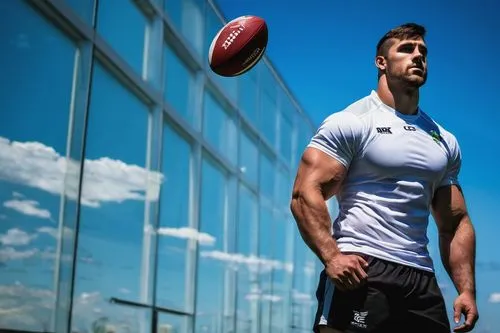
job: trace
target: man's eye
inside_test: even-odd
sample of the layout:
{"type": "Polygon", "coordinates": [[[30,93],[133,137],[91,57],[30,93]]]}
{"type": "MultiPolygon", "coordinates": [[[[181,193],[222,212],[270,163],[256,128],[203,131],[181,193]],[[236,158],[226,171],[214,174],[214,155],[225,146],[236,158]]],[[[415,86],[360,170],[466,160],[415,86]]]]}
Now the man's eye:
{"type": "Polygon", "coordinates": [[[405,45],[407,46],[401,46],[399,50],[400,52],[411,53],[413,51],[413,47],[411,46],[405,45]]]}

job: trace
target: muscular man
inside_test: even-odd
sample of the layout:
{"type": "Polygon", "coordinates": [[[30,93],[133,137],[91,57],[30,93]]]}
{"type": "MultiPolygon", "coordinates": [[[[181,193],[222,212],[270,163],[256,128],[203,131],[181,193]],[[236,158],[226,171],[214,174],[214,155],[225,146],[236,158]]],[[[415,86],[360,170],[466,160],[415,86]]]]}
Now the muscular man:
{"type": "Polygon", "coordinates": [[[314,327],[315,332],[352,332],[445,333],[451,330],[442,294],[437,284],[433,264],[427,249],[427,228],[431,212],[438,226],[441,259],[459,293],[454,305],[455,332],[471,331],[479,317],[475,299],[475,236],[458,179],[461,162],[461,151],[456,138],[435,121],[419,107],[419,89],[427,80],[427,49],[424,38],[426,32],[423,26],[411,23],[390,30],[378,43],[375,64],[378,69],[378,87],[368,95],[326,118],[312,138],[301,159],[292,194],[291,209],[303,239],[324,264],[317,291],[318,307],[314,327]],[[325,201],[335,195],[339,205],[339,212],[332,224],[325,201]],[[462,313],[466,319],[458,326],[462,313]]]}

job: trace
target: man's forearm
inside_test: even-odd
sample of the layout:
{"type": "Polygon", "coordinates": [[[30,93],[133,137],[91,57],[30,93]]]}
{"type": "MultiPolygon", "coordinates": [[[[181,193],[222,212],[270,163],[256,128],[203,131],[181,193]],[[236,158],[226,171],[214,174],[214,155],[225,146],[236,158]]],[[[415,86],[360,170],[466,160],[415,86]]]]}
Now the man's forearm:
{"type": "Polygon", "coordinates": [[[326,204],[320,192],[311,192],[307,193],[295,193],[292,199],[291,206],[291,210],[298,226],[302,238],[309,247],[325,265],[331,259],[340,252],[334,239],[331,234],[331,221],[326,204]]]}
{"type": "Polygon", "coordinates": [[[454,283],[459,294],[467,291],[471,292],[475,295],[476,291],[475,286],[475,257],[476,245],[474,228],[468,216],[467,215],[462,218],[454,232],[440,233],[439,237],[442,262],[450,277],[454,283]]]}

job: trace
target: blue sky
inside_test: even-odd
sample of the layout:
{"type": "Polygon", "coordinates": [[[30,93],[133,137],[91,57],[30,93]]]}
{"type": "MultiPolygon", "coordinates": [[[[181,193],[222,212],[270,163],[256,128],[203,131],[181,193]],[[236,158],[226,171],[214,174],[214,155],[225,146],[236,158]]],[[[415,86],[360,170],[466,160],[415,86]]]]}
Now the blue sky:
{"type": "MultiPolygon", "coordinates": [[[[496,205],[500,202],[497,153],[500,140],[497,130],[500,114],[497,109],[497,96],[500,89],[498,58],[500,47],[498,35],[500,5],[495,1],[433,1],[427,0],[403,4],[399,1],[312,1],[218,0],[220,7],[227,19],[247,14],[260,16],[268,22],[269,36],[267,54],[301,104],[317,125],[328,115],[341,109],[376,88],[376,70],[373,63],[375,46],[380,37],[390,28],[409,21],[423,24],[428,32],[426,40],[429,48],[429,75],[427,83],[422,89],[420,107],[457,136],[463,153],[463,165],[460,177],[477,235],[477,269],[478,303],[481,312],[480,329],[492,329],[500,326],[500,303],[490,302],[491,294],[500,293],[500,246],[498,242],[500,225],[497,221],[496,205]]],[[[431,246],[439,277],[444,289],[449,309],[455,293],[438,259],[435,228],[431,222],[429,230],[431,246]]]]}

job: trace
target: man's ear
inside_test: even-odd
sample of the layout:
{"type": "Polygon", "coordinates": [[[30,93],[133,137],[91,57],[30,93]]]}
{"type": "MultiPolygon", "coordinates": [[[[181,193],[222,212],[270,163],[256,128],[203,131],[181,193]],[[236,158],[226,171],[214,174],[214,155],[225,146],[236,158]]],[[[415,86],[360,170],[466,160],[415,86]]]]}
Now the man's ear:
{"type": "Polygon", "coordinates": [[[375,60],[375,64],[376,66],[379,70],[384,71],[386,70],[387,64],[385,57],[381,56],[376,56],[375,60]]]}

